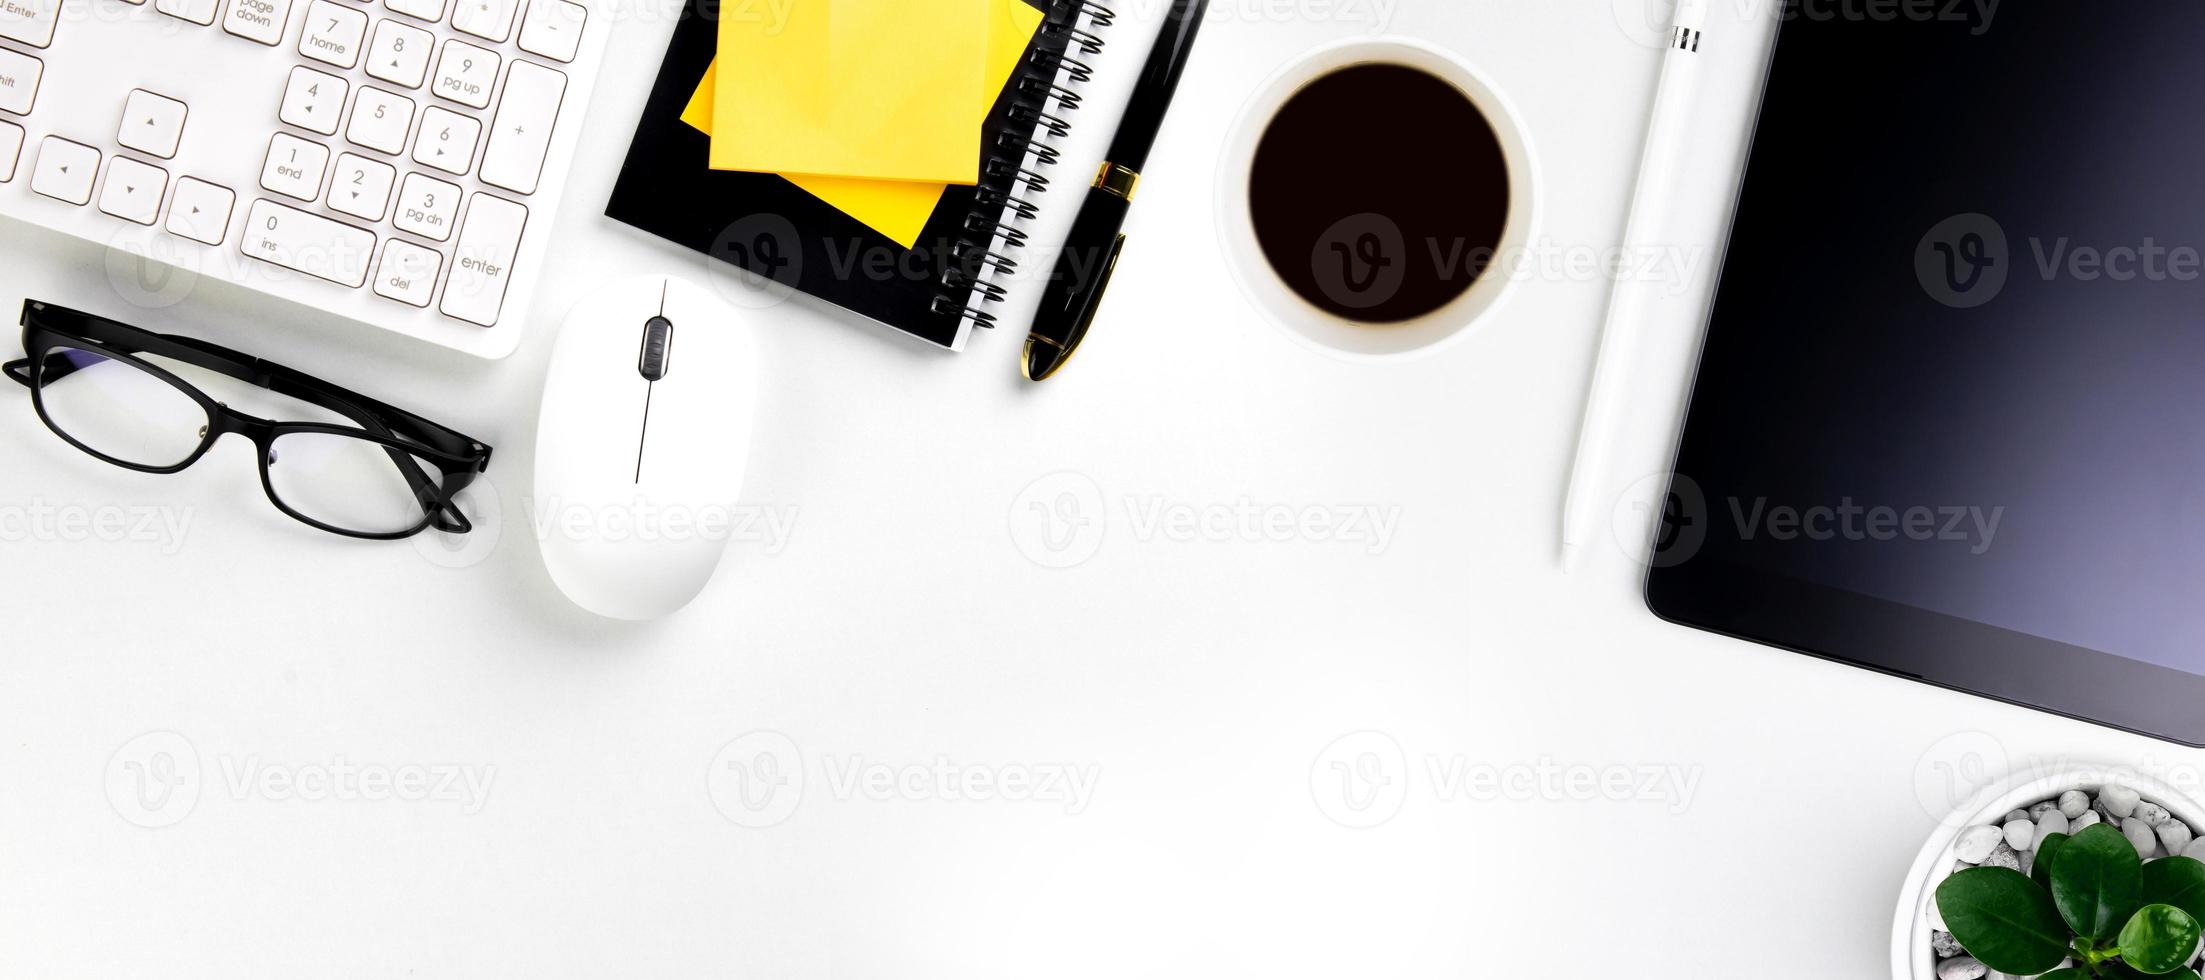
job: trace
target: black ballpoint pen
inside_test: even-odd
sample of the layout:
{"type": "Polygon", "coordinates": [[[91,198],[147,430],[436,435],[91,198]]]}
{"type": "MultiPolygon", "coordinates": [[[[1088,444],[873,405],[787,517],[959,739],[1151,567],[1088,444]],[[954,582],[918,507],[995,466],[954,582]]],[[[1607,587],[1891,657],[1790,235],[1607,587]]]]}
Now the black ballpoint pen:
{"type": "Polygon", "coordinates": [[[1048,282],[1023,354],[1023,372],[1029,380],[1043,381],[1060,369],[1077,349],[1094,318],[1126,240],[1121,230],[1139,179],[1179,83],[1209,0],[1176,0],[1168,20],[1149,55],[1117,133],[1069,233],[1065,247],[1048,282]]]}

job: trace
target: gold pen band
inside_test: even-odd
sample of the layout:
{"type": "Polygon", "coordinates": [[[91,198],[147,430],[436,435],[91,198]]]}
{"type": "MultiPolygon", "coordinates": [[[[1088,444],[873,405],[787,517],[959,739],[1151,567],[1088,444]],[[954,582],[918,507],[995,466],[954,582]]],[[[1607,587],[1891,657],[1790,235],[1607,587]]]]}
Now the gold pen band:
{"type": "Polygon", "coordinates": [[[1105,160],[1097,173],[1093,186],[1128,201],[1132,200],[1140,178],[1140,174],[1128,168],[1105,160]]]}

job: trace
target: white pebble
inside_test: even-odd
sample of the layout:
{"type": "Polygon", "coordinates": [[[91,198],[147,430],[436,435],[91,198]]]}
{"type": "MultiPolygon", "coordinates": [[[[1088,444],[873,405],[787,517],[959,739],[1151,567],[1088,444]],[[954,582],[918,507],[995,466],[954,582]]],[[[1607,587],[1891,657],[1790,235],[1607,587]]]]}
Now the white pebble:
{"type": "Polygon", "coordinates": [[[2182,852],[2182,856],[2205,861],[2205,838],[2197,838],[2182,852]]]}
{"type": "Polygon", "coordinates": [[[2187,825],[2180,821],[2170,819],[2154,826],[2158,836],[2167,854],[2180,854],[2193,843],[2193,835],[2187,825]]]}
{"type": "Polygon", "coordinates": [[[2060,811],[2056,809],[2047,812],[2041,816],[2035,827],[2034,843],[2040,844],[2052,833],[2067,834],[2071,830],[2068,818],[2060,811]]]}
{"type": "Polygon", "coordinates": [[[2116,785],[2107,785],[2101,792],[2098,800],[2105,805],[2110,816],[2125,818],[2130,816],[2135,810],[2140,801],[2140,794],[2132,789],[2116,785]]]}
{"type": "Polygon", "coordinates": [[[1936,971],[1938,980],[1981,980],[1987,972],[1987,966],[1972,957],[1956,957],[1939,962],[1936,971]]]}
{"type": "Polygon", "coordinates": [[[2057,800],[2046,800],[2033,805],[2026,809],[2027,818],[2034,822],[2040,820],[2044,813],[2057,808],[2057,800]]]}
{"type": "Polygon", "coordinates": [[[2015,850],[2005,841],[2000,840],[1981,865],[1985,867],[2000,867],[2019,871],[2020,867],[2020,853],[2015,850]]]}
{"type": "Polygon", "coordinates": [[[2005,838],[2002,828],[1990,826],[1976,826],[1965,829],[1959,836],[1955,845],[1955,856],[1958,860],[1971,864],[1981,864],[1995,845],[2005,838]]]}
{"type": "Polygon", "coordinates": [[[2078,818],[2090,809],[2090,802],[2087,795],[2078,790],[2069,790],[2061,795],[2057,802],[2057,807],[2062,814],[2071,820],[2078,818]]]}
{"type": "Polygon", "coordinates": [[[2027,851],[2034,841],[2035,825],[2026,819],[2010,820],[2004,827],[2005,842],[2016,851],[2027,851]]]}
{"type": "Polygon", "coordinates": [[[2087,810],[2071,823],[2071,834],[2079,834],[2083,829],[2101,823],[2100,814],[2095,810],[2087,810]]]}
{"type": "Polygon", "coordinates": [[[2146,801],[2138,803],[2133,815],[2144,820],[2148,824],[2155,826],[2170,819],[2170,815],[2166,809],[2154,803],[2146,801]]]}
{"type": "Polygon", "coordinates": [[[2157,842],[2153,831],[2149,825],[2134,817],[2130,817],[2122,821],[2121,830],[2135,848],[2140,858],[2150,858],[2156,849],[2157,842]]]}
{"type": "Polygon", "coordinates": [[[2033,849],[2019,853],[2019,865],[2016,870],[2025,875],[2031,874],[2038,851],[2033,849]]]}
{"type": "Polygon", "coordinates": [[[2021,809],[2016,809],[2008,813],[2000,822],[2002,824],[2021,819],[2029,819],[2027,812],[2021,809]]]}

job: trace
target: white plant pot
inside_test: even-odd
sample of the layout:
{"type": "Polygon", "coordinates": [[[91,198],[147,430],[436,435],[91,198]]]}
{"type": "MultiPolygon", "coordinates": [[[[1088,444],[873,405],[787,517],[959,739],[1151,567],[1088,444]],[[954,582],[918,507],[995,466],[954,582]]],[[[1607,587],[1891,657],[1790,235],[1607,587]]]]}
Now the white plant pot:
{"type": "Polygon", "coordinates": [[[2020,775],[1976,794],[1977,803],[1956,808],[1933,832],[1909,871],[1895,913],[1892,946],[1892,980],[1934,980],[1936,961],[1932,948],[1928,908],[1937,887],[1955,867],[1954,847],[1959,834],[1970,826],[1995,824],[2006,814],[2058,796],[2069,790],[2082,790],[2094,797],[2108,783],[2136,790],[2143,800],[2162,806],[2193,829],[2205,830],[2205,805],[2156,779],[2110,768],[2076,768],[2045,776],[2020,775]]]}

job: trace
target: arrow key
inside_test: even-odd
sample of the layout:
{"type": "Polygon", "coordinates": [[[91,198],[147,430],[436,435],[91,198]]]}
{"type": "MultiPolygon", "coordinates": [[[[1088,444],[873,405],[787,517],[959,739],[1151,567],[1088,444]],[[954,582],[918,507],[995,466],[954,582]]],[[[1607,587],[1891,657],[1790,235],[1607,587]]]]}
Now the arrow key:
{"type": "Polygon", "coordinates": [[[189,109],[183,102],[142,89],[134,89],[128,94],[116,139],[120,145],[164,159],[174,159],[189,109]]]}
{"type": "Polygon", "coordinates": [[[32,189],[37,193],[63,202],[80,206],[89,203],[100,159],[100,152],[92,147],[49,134],[42,140],[38,159],[32,175],[32,189]]]}
{"type": "Polygon", "coordinates": [[[163,169],[132,159],[118,156],[111,159],[108,165],[106,181],[100,196],[99,209],[105,213],[137,223],[150,226],[154,223],[166,188],[168,175],[163,169]]]}
{"type": "Polygon", "coordinates": [[[178,179],[165,227],[170,233],[209,245],[220,245],[224,239],[235,200],[234,192],[225,187],[185,175],[178,179]]]}

